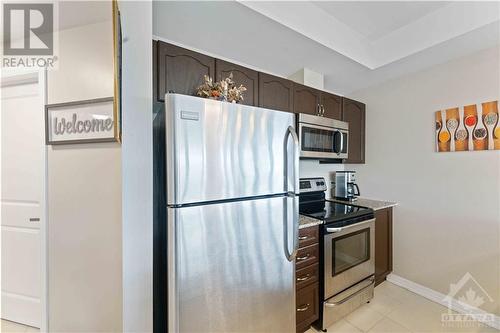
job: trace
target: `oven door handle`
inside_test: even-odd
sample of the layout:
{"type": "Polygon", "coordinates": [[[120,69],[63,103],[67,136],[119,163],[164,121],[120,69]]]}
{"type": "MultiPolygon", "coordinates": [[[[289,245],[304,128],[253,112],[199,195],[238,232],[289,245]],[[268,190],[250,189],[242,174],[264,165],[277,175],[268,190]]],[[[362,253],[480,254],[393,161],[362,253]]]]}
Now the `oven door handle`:
{"type": "Polygon", "coordinates": [[[355,227],[369,223],[376,221],[374,220],[376,219],[372,219],[368,220],[357,223],[344,227],[326,227],[326,232],[331,233],[338,233],[353,227],[355,227]]]}
{"type": "Polygon", "coordinates": [[[328,233],[335,233],[340,232],[345,229],[343,228],[339,228],[327,227],[326,230],[328,233]]]}
{"type": "Polygon", "coordinates": [[[359,294],[363,292],[368,288],[372,286],[375,282],[375,278],[373,276],[369,278],[370,283],[369,284],[345,298],[338,302],[333,303],[327,302],[326,302],[323,304],[327,307],[335,307],[340,305],[348,301],[359,294]]]}

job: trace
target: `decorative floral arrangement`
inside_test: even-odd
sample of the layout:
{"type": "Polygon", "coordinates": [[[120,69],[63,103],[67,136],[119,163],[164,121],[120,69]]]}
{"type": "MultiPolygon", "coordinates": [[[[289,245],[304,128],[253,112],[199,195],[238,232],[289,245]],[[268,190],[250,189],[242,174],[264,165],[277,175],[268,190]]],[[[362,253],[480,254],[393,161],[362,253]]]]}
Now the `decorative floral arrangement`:
{"type": "Polygon", "coordinates": [[[235,102],[237,103],[243,101],[243,93],[247,90],[242,84],[238,87],[234,84],[232,72],[228,77],[218,82],[214,82],[209,76],[205,75],[204,77],[204,81],[197,89],[197,96],[205,98],[213,99],[222,101],[235,102]]]}

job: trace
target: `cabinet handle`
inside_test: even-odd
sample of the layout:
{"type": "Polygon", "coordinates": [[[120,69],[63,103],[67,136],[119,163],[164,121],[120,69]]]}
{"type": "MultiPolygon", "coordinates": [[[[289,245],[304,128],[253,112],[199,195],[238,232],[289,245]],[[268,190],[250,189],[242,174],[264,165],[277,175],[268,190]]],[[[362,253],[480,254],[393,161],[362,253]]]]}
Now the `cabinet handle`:
{"type": "Polygon", "coordinates": [[[307,280],[311,277],[310,274],[308,274],[303,277],[298,277],[297,280],[298,282],[302,282],[307,280]]]}
{"type": "Polygon", "coordinates": [[[322,116],[324,116],[325,110],[324,106],[322,104],[321,106],[322,112],[322,116]]]}
{"type": "Polygon", "coordinates": [[[321,109],[320,104],[317,104],[317,116],[321,116],[321,109]]]}
{"type": "Polygon", "coordinates": [[[311,304],[307,304],[303,305],[299,307],[298,307],[296,311],[299,312],[303,312],[308,310],[310,305],[311,304]]]}
{"type": "Polygon", "coordinates": [[[308,254],[304,255],[306,256],[301,257],[297,257],[297,261],[302,261],[308,259],[310,256],[309,252],[308,254]]]}
{"type": "Polygon", "coordinates": [[[299,242],[300,241],[306,240],[310,238],[307,236],[299,236],[298,240],[299,238],[299,242]]]}
{"type": "Polygon", "coordinates": [[[40,218],[29,218],[29,222],[40,222],[40,218]]]}

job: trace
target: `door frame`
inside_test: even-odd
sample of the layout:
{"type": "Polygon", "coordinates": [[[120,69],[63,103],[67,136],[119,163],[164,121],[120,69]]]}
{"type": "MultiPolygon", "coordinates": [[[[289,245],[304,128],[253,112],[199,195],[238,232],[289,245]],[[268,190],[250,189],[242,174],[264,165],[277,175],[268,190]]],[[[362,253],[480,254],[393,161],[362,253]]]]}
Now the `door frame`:
{"type": "MultiPolygon", "coordinates": [[[[41,265],[40,270],[41,284],[40,295],[41,323],[40,332],[48,332],[48,266],[47,250],[48,209],[47,205],[48,173],[48,160],[47,162],[48,147],[45,143],[45,138],[43,138],[43,146],[42,179],[43,193],[41,198],[42,218],[40,225],[40,261],[41,265]]],[[[31,83],[38,83],[39,92],[41,97],[39,108],[43,115],[43,124],[40,125],[44,128],[46,119],[44,110],[47,103],[47,74],[46,69],[31,69],[27,70],[15,69],[10,70],[6,69],[2,69],[0,87],[31,83]]],[[[45,130],[43,132],[45,137],[45,130]]]]}

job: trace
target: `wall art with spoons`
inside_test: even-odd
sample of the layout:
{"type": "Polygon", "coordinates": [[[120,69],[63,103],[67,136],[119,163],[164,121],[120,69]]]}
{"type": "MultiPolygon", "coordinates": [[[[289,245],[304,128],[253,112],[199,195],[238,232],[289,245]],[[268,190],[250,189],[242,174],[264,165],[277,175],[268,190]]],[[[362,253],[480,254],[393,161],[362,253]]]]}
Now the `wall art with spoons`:
{"type": "Polygon", "coordinates": [[[487,102],[442,110],[435,112],[435,126],[436,148],[436,152],[474,151],[487,150],[500,150],[500,117],[498,105],[498,101],[487,102]]]}

